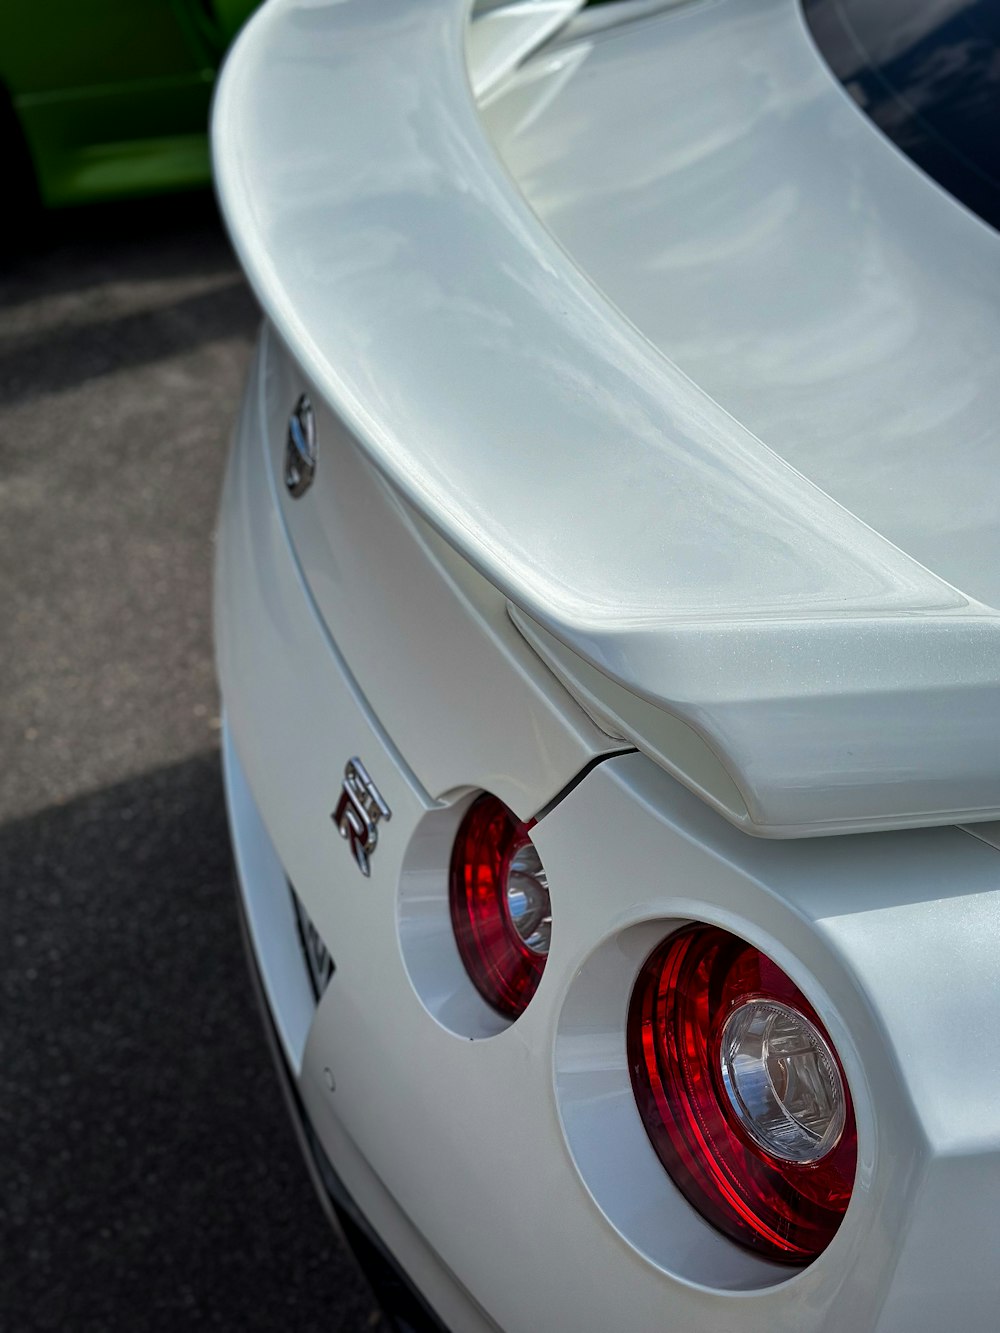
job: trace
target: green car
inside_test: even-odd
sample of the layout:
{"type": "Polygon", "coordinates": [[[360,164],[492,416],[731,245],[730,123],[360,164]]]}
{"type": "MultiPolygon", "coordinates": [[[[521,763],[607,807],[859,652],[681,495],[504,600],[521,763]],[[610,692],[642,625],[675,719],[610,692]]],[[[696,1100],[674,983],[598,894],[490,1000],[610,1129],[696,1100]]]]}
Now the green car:
{"type": "Polygon", "coordinates": [[[17,188],[9,193],[2,212],[21,211],[38,202],[51,207],[180,189],[204,184],[211,178],[206,128],[208,107],[217,70],[229,42],[259,0],[0,0],[0,152],[6,165],[8,189],[12,174],[17,188]]]}

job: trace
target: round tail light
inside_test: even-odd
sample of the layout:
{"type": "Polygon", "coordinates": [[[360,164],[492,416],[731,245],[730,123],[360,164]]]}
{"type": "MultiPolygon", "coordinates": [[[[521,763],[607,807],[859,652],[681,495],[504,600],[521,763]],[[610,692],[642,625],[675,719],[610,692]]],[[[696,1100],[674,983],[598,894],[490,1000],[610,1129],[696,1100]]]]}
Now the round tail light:
{"type": "Polygon", "coordinates": [[[773,1260],[807,1264],[827,1246],[838,1228],[850,1199],[856,1170],[857,1143],[853,1106],[839,1058],[817,1014],[788,976],[756,948],[717,927],[691,926],[666,939],[646,962],[633,991],[628,1020],[628,1056],[633,1087],[643,1123],[660,1160],[689,1201],[720,1231],[773,1260]]]}
{"type": "Polygon", "coordinates": [[[482,997],[503,1016],[513,1019],[522,1014],[536,990],[546,961],[551,931],[551,910],[546,876],[528,830],[500,800],[486,793],[472,804],[459,829],[453,849],[450,872],[450,908],[455,937],[464,966],[482,997]]]}

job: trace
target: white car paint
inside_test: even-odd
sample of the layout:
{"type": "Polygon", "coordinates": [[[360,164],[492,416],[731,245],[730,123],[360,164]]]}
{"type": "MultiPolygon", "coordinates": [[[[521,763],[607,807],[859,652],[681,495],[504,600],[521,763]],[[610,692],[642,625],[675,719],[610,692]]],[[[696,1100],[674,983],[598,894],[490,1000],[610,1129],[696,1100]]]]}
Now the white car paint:
{"type": "Polygon", "coordinates": [[[497,86],[520,65],[523,60],[566,25],[582,6],[585,0],[537,0],[528,6],[516,0],[478,0],[476,7],[476,21],[468,25],[466,31],[466,58],[474,95],[480,99],[497,86]]]}
{"type": "MultiPolygon", "coordinates": [[[[993,1250],[1000,1167],[1000,1029],[996,1013],[1000,872],[995,826],[919,828],[825,839],[829,772],[846,742],[866,745],[835,825],[941,821],[945,791],[967,818],[988,808],[976,775],[995,767],[996,658],[986,659],[995,621],[848,513],[731,418],[634,328],[528,209],[486,135],[464,74],[464,11],[452,0],[271,0],[238,43],[218,96],[215,143],[223,206],[267,316],[234,441],[220,518],[216,594],[217,654],[224,700],[227,795],[244,907],[269,1007],[298,1096],[323,1147],[361,1208],[451,1332],[710,1333],[993,1333],[1000,1290],[993,1250]],[[685,920],[719,923],[767,951],[807,994],[839,1050],[858,1116],[858,1172],[850,1209],[828,1250],[797,1273],[741,1250],[700,1219],[662,1169],[642,1129],[625,1066],[624,1024],[630,990],[649,950],[685,920]],[[514,1024],[490,1012],[460,967],[447,905],[450,843],[472,792],[493,790],[526,819],[547,870],[553,905],[552,949],[537,995],[514,1024]],[[346,761],[360,755],[391,810],[365,880],[331,820],[346,761]],[[286,421],[301,392],[316,404],[319,453],[314,487],[294,501],[281,484],[286,421]],[[290,880],[337,964],[318,1007],[312,1007],[286,880],[290,880]],[[724,589],[710,555],[730,520],[781,548],[765,568],[733,568],[724,589]],[[901,784],[924,804],[905,808],[877,765],[906,758],[927,781],[901,784]],[[792,840],[748,837],[784,810],[792,840]],[[664,709],[666,675],[700,702],[664,709]],[[801,715],[792,739],[772,727],[791,699],[801,715]],[[684,473],[688,514],[657,488],[684,473]],[[723,722],[739,734],[716,754],[704,741],[723,722]],[[931,642],[947,701],[927,694],[931,642]],[[678,514],[678,529],[643,526],[640,514],[678,514]],[[668,555],[682,562],[677,585],[654,575],[668,555]],[[954,692],[959,667],[978,684],[954,692]],[[917,615],[922,596],[945,608],[917,615]],[[663,602],[675,585],[682,616],[663,602]]],[[[540,103],[531,65],[494,91],[492,134],[543,213],[539,133],[551,114],[562,162],[581,151],[565,101],[593,58],[574,43],[540,56],[553,80],[540,103]],[[523,92],[538,118],[511,112],[523,92]]],[[[593,42],[668,44],[666,24],[735,23],[791,6],[716,0],[593,42]]]]}
{"type": "Polygon", "coordinates": [[[217,604],[219,664],[227,710],[228,797],[246,904],[271,1007],[310,1119],[333,1161],[412,1277],[452,1329],[704,1330],[934,1330],[960,1316],[964,1330],[992,1330],[998,1289],[990,1257],[1000,1165],[1000,1055],[992,996],[1000,918],[1000,864],[995,849],[957,829],[937,829],[785,843],[747,838],[639,754],[611,759],[595,769],[532,830],[549,875],[554,911],[553,950],[537,995],[518,1023],[488,1025],[484,1006],[458,969],[446,899],[447,859],[462,805],[429,798],[370,711],[304,591],[265,467],[265,444],[251,398],[231,464],[220,531],[217,604]],[[646,951],[686,918],[716,922],[757,943],[790,972],[816,1006],[841,1053],[859,1117],[859,1170],[852,1207],[828,1251],[793,1276],[718,1237],[683,1201],[651,1153],[629,1091],[622,1034],[628,993],[646,951]],[[338,797],[342,758],[360,752],[393,811],[365,881],[328,816],[338,797]],[[290,962],[294,923],[276,924],[274,903],[287,902],[287,873],[333,953],[338,968],[315,1014],[302,1002],[306,971],[290,962]],[[452,985],[442,997],[428,983],[428,962],[452,985]]]}

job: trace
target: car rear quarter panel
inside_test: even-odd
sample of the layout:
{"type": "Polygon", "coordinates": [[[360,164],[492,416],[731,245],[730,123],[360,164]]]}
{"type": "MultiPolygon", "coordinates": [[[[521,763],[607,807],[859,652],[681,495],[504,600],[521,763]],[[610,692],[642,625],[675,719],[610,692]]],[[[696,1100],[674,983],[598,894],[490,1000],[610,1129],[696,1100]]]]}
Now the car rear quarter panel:
{"type": "Polygon", "coordinates": [[[252,381],[226,488],[219,544],[217,619],[220,670],[233,744],[283,872],[290,876],[338,964],[318,1011],[292,1047],[303,1100],[332,1160],[348,1163],[360,1203],[400,1214],[400,1258],[427,1291],[446,1274],[506,1333],[573,1327],[598,1333],[676,1329],[680,1333],[938,1332],[956,1321],[969,1333],[992,1333],[999,1290],[992,1256],[1000,1158],[1000,1033],[993,1013],[1000,930],[1000,859],[995,848],[959,829],[942,829],[780,843],[747,838],[640,754],[612,757],[592,770],[533,830],[553,893],[553,946],[541,985],[527,1012],[514,1025],[464,1030],[430,1002],[416,975],[409,903],[425,900],[420,930],[451,941],[445,898],[449,841],[432,830],[461,817],[461,789],[432,799],[371,710],[310,599],[284,530],[257,416],[260,385],[252,381]],[[625,1062],[624,1027],[630,989],[645,953],[679,921],[712,921],[756,943],[786,969],[814,1004],[840,1052],[858,1113],[859,1167],[852,1207],[829,1249],[810,1268],[790,1274],[735,1248],[687,1208],[654,1157],[638,1119],[625,1062]],[[330,820],[345,758],[360,753],[392,810],[365,880],[330,820]]]}

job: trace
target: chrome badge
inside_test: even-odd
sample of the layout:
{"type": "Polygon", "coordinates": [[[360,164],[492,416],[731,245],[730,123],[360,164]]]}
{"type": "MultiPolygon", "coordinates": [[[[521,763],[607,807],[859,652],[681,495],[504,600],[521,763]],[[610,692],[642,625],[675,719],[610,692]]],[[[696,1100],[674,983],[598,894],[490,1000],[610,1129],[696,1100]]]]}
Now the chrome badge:
{"type": "Polygon", "coordinates": [[[303,394],[299,398],[289,419],[285,450],[284,479],[287,490],[293,498],[298,498],[306,492],[312,483],[316,469],[317,447],[314,411],[307,395],[303,394]]]}
{"type": "Polygon", "coordinates": [[[387,821],[391,818],[391,811],[358,757],[348,761],[342,785],[342,793],[335,810],[331,816],[341,836],[349,842],[352,854],[363,875],[370,876],[370,860],[378,841],[377,826],[381,818],[387,821]]]}

